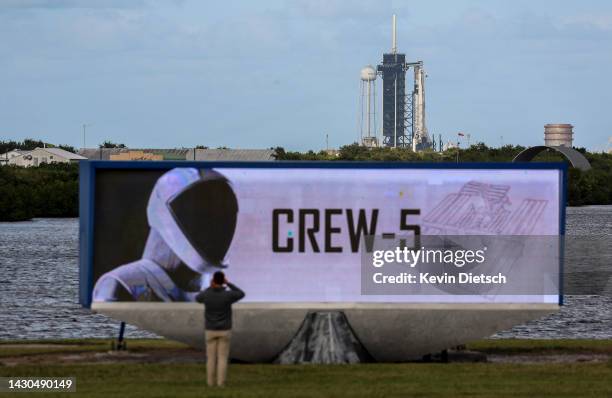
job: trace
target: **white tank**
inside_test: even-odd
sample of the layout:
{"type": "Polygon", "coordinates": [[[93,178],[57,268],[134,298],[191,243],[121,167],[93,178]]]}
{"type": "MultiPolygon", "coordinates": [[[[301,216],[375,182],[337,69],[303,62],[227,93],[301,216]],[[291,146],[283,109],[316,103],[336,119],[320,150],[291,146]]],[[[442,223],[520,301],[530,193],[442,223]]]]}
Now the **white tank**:
{"type": "Polygon", "coordinates": [[[360,74],[361,80],[366,81],[374,81],[376,78],[376,70],[371,65],[367,65],[362,69],[360,74]]]}
{"type": "Polygon", "coordinates": [[[545,127],[544,137],[546,146],[556,146],[573,147],[573,126],[570,124],[547,124],[543,127],[545,127]]]}

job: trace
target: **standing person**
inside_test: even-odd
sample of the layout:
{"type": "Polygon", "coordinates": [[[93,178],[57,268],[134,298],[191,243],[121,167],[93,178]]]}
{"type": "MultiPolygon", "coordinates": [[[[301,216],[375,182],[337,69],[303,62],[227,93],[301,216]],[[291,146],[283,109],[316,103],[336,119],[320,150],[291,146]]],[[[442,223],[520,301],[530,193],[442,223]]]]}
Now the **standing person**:
{"type": "Polygon", "coordinates": [[[207,364],[207,382],[209,386],[214,386],[216,380],[216,385],[223,387],[226,377],[232,325],[232,304],[242,299],[246,295],[240,288],[228,282],[223,272],[218,271],[213,274],[210,287],[205,290],[200,292],[196,297],[196,301],[205,304],[205,329],[207,364]]]}

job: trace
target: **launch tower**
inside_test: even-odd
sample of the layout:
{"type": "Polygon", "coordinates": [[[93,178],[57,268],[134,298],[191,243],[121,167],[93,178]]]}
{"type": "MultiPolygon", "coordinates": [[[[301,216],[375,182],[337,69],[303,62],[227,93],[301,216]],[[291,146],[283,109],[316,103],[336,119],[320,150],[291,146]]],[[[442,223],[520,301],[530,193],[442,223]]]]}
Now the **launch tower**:
{"type": "Polygon", "coordinates": [[[412,62],[407,63],[405,54],[398,53],[397,49],[396,28],[396,16],[393,14],[392,27],[392,47],[390,53],[383,53],[383,62],[376,67],[383,80],[382,99],[382,123],[383,145],[391,147],[410,147],[415,151],[424,149],[431,146],[425,122],[425,99],[424,86],[425,74],[422,61],[412,62]],[[406,95],[406,73],[411,66],[414,70],[414,88],[410,95],[406,95]]]}

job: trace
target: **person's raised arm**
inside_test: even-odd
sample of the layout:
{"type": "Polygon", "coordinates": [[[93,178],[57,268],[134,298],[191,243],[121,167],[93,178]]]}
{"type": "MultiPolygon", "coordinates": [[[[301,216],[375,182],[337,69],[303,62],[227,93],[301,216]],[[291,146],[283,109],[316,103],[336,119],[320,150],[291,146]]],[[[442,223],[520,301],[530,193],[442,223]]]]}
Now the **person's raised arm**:
{"type": "Polygon", "coordinates": [[[225,282],[227,286],[230,290],[229,292],[232,294],[232,300],[233,302],[238,301],[245,297],[245,293],[240,288],[233,284],[227,281],[227,279],[226,278],[225,282]]]}

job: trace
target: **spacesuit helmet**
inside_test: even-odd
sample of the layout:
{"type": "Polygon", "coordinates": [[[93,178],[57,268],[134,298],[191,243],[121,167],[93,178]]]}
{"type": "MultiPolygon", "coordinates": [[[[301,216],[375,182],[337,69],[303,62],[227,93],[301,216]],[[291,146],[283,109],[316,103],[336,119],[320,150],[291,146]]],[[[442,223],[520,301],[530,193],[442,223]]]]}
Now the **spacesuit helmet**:
{"type": "Polygon", "coordinates": [[[147,209],[147,215],[150,227],[156,231],[175,254],[191,269],[200,273],[210,272],[211,268],[223,268],[227,265],[226,258],[236,227],[238,208],[237,198],[229,181],[221,174],[211,169],[176,168],[167,172],[159,178],[152,192],[147,209]]]}

